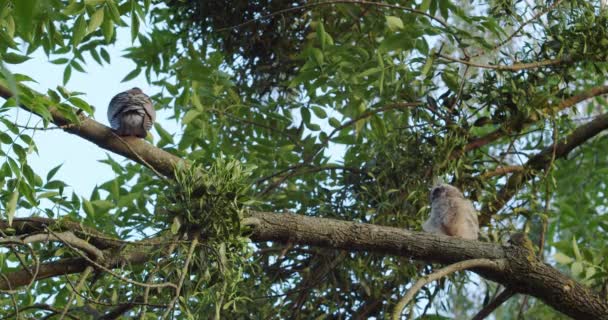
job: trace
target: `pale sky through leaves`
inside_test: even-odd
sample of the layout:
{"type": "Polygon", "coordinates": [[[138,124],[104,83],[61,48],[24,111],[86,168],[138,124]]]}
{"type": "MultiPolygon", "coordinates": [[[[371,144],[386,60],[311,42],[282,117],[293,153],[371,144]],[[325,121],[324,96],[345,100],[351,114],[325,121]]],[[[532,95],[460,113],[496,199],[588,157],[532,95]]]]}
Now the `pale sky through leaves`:
{"type": "MultiPolygon", "coordinates": [[[[107,153],[119,161],[129,161],[117,155],[109,153],[92,143],[74,135],[58,130],[35,131],[29,130],[25,132],[34,136],[39,150],[38,155],[34,153],[29,155],[30,166],[44,178],[48,171],[58,165],[63,163],[62,167],[57,174],[54,179],[63,180],[79,195],[88,197],[95,186],[113,178],[114,174],[109,166],[98,161],[107,158],[107,153]]],[[[84,54],[88,65],[83,65],[87,73],[81,73],[73,70],[72,75],[65,88],[71,91],[77,91],[85,94],[81,97],[91,105],[95,107],[95,120],[108,126],[106,112],[109,101],[115,94],[136,86],[140,88],[150,96],[161,89],[152,87],[147,83],[143,73],[134,79],[124,83],[119,82],[136,66],[131,60],[122,57],[124,49],[132,46],[128,29],[117,29],[117,45],[107,47],[111,60],[111,64],[98,65],[88,54],[84,54]]],[[[14,73],[26,74],[34,79],[39,83],[27,83],[30,87],[42,93],[46,92],[49,88],[53,89],[62,84],[64,65],[56,65],[49,62],[53,57],[48,58],[41,49],[31,55],[32,59],[21,64],[15,65],[8,65],[9,70],[14,73]]],[[[19,109],[16,119],[19,124],[25,125],[30,117],[29,113],[19,109]]],[[[165,120],[162,112],[156,121],[161,121],[164,127],[171,125],[169,132],[174,132],[175,120],[165,120]]],[[[42,127],[42,123],[38,117],[32,116],[28,126],[42,127]]],[[[153,132],[154,138],[158,140],[158,135],[153,132]]]]}

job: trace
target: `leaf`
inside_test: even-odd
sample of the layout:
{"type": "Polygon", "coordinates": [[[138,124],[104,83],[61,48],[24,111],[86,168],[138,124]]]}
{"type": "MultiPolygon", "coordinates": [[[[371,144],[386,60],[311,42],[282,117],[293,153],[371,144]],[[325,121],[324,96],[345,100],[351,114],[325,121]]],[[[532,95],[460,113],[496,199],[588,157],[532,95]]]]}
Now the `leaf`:
{"type": "Polygon", "coordinates": [[[577,261],[583,261],[582,256],[580,251],[575,237],[573,237],[571,243],[572,241],[572,247],[575,257],[577,261]]]}
{"type": "Polygon", "coordinates": [[[85,21],[84,16],[80,15],[77,19],[74,25],[73,29],[72,42],[72,46],[77,47],[83,39],[87,33],[87,26],[85,21]]]}
{"type": "Polygon", "coordinates": [[[19,192],[16,188],[11,194],[9,200],[6,205],[6,209],[8,224],[10,226],[12,226],[12,222],[16,211],[16,207],[19,196],[19,192]]]}
{"type": "Polygon", "coordinates": [[[62,166],[64,164],[60,164],[52,169],[47,173],[46,180],[49,181],[52,179],[62,166]]]}
{"type": "Polygon", "coordinates": [[[75,1],[65,7],[62,13],[69,16],[72,15],[80,14],[80,13],[84,12],[85,8],[85,3],[84,3],[80,1],[75,1]]]}
{"type": "Polygon", "coordinates": [[[578,261],[574,261],[576,262],[573,262],[570,268],[571,268],[571,271],[574,276],[580,276],[583,271],[583,266],[582,262],[578,261]]]}
{"type": "Polygon", "coordinates": [[[317,117],[321,119],[325,119],[327,116],[327,114],[324,109],[318,106],[312,106],[312,109],[314,113],[317,117]]]}
{"type": "Polygon", "coordinates": [[[402,21],[399,17],[393,16],[386,16],[386,21],[388,28],[392,31],[394,31],[405,28],[404,27],[404,25],[402,21]]]}
{"type": "Polygon", "coordinates": [[[310,112],[307,107],[303,107],[300,109],[301,111],[302,120],[307,124],[309,124],[311,120],[311,116],[310,112]]]}
{"type": "Polygon", "coordinates": [[[196,109],[190,109],[184,116],[182,119],[182,123],[186,125],[188,124],[195,119],[200,115],[200,111],[199,111],[196,109]]]}
{"type": "Polygon", "coordinates": [[[104,9],[103,7],[94,12],[89,21],[88,28],[88,33],[91,33],[95,31],[100,27],[104,20],[104,9]]]}
{"type": "Polygon", "coordinates": [[[107,62],[105,63],[110,63],[110,58],[109,54],[106,49],[102,47],[100,50],[101,57],[107,62]]]}
{"type": "Polygon", "coordinates": [[[95,213],[94,207],[93,207],[91,202],[88,200],[83,198],[82,200],[83,204],[83,208],[87,216],[94,217],[95,213]]]}
{"type": "Polygon", "coordinates": [[[21,55],[14,53],[11,52],[3,54],[2,59],[5,62],[11,64],[19,64],[31,59],[31,58],[27,56],[21,55]]]}
{"type": "Polygon", "coordinates": [[[125,82],[133,79],[138,76],[141,72],[141,68],[137,67],[137,68],[133,70],[124,77],[121,81],[121,82],[125,82]]]}
{"type": "Polygon", "coordinates": [[[557,252],[554,256],[554,258],[558,263],[566,265],[571,263],[575,260],[574,259],[560,252],[557,252]]]}
{"type": "Polygon", "coordinates": [[[67,65],[65,69],[63,75],[63,85],[65,86],[69,80],[71,76],[72,69],[70,65],[67,65]]]}
{"type": "Polygon", "coordinates": [[[139,19],[135,12],[133,10],[131,13],[131,38],[133,43],[136,40],[139,33],[139,26],[140,24],[139,19]]]}
{"type": "Polygon", "coordinates": [[[57,64],[65,64],[70,60],[66,58],[59,58],[54,60],[49,61],[50,63],[57,64]]]}
{"type": "MultiPolygon", "coordinates": [[[[103,23],[102,24],[102,32],[104,36],[104,39],[106,43],[110,43],[113,37],[114,31],[114,23],[113,19],[104,19],[103,23]]],[[[104,10],[108,10],[107,8],[104,10]]]]}
{"type": "Polygon", "coordinates": [[[181,223],[178,217],[174,217],[173,220],[173,222],[170,229],[172,234],[176,235],[179,231],[181,227],[181,223]]]}
{"type": "Polygon", "coordinates": [[[339,120],[333,117],[332,116],[329,120],[329,123],[332,127],[337,128],[341,126],[341,124],[339,120]]]}
{"type": "Polygon", "coordinates": [[[84,111],[90,115],[92,115],[94,114],[94,110],[93,109],[87,102],[82,99],[73,96],[68,99],[68,101],[74,105],[76,107],[84,111]]]}

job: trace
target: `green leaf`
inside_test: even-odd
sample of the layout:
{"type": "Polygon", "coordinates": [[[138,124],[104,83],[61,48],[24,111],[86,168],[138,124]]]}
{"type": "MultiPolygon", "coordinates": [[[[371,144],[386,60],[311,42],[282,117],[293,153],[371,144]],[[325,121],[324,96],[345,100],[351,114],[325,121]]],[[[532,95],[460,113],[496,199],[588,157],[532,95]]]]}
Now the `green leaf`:
{"type": "Polygon", "coordinates": [[[388,28],[392,31],[394,31],[405,28],[404,27],[404,25],[402,21],[399,17],[393,16],[386,16],[386,21],[388,28]]]}
{"type": "Polygon", "coordinates": [[[92,204],[89,200],[83,198],[82,201],[84,210],[87,215],[88,216],[93,217],[95,216],[95,212],[94,208],[92,204]]]}
{"type": "Polygon", "coordinates": [[[77,18],[77,19],[74,25],[72,39],[72,46],[77,47],[83,39],[87,33],[87,25],[86,23],[83,15],[82,15],[77,18]]]}
{"type": "Polygon", "coordinates": [[[88,28],[88,33],[91,33],[97,30],[101,25],[104,20],[104,9],[103,7],[94,12],[89,21],[88,28]]]}
{"type": "Polygon", "coordinates": [[[176,235],[181,227],[181,223],[178,217],[174,217],[173,222],[170,229],[172,234],[176,235]]]}
{"type": "Polygon", "coordinates": [[[101,57],[107,62],[105,63],[110,63],[110,58],[109,54],[106,50],[106,49],[102,47],[100,50],[101,57]]]}
{"type": "Polygon", "coordinates": [[[200,111],[199,111],[196,109],[190,109],[183,117],[181,122],[186,125],[190,123],[191,121],[195,119],[200,115],[200,111]]]}
{"type": "Polygon", "coordinates": [[[120,13],[118,8],[114,0],[109,0],[111,1],[107,1],[107,7],[108,5],[110,15],[116,24],[122,25],[123,23],[120,18],[120,13]]]}
{"type": "Polygon", "coordinates": [[[5,132],[1,132],[0,130],[0,142],[4,143],[5,144],[11,144],[13,141],[11,137],[7,134],[5,132]]]}
{"type": "Polygon", "coordinates": [[[159,123],[155,123],[154,126],[156,130],[159,134],[161,138],[161,140],[164,140],[169,143],[173,143],[173,139],[172,135],[163,128],[162,127],[159,123]]]}
{"type": "Polygon", "coordinates": [[[114,203],[110,201],[104,200],[95,200],[90,202],[95,209],[95,213],[105,213],[107,212],[114,207],[114,203]]]}
{"type": "Polygon", "coordinates": [[[19,64],[24,62],[30,59],[30,57],[10,52],[8,53],[3,54],[2,59],[5,62],[11,64],[19,64]]]}
{"type": "Polygon", "coordinates": [[[137,15],[133,10],[131,13],[131,38],[133,43],[136,40],[139,33],[139,26],[140,24],[139,19],[137,15]]]}
{"type": "Polygon", "coordinates": [[[141,68],[137,67],[137,68],[128,73],[121,81],[121,82],[125,82],[133,79],[138,76],[141,72],[141,68]]]}
{"type": "Polygon", "coordinates": [[[557,252],[554,256],[554,258],[558,263],[566,265],[571,263],[575,260],[574,259],[560,252],[557,252]]]}
{"type": "Polygon", "coordinates": [[[329,123],[332,127],[337,128],[341,126],[341,124],[339,120],[333,117],[332,116],[329,120],[329,123]]]}
{"type": "Polygon", "coordinates": [[[50,63],[57,64],[65,64],[70,61],[68,60],[70,59],[64,58],[60,58],[53,60],[49,61],[50,63]]]}
{"type": "Polygon", "coordinates": [[[60,164],[49,171],[46,177],[46,180],[49,181],[52,179],[62,166],[64,164],[60,164]]]}
{"type": "Polygon", "coordinates": [[[575,237],[572,237],[572,242],[571,240],[572,246],[572,247],[575,257],[577,261],[583,261],[582,256],[580,251],[575,237]]]}
{"type": "MultiPolygon", "coordinates": [[[[113,19],[104,19],[102,25],[102,32],[104,36],[104,39],[106,43],[110,43],[113,37],[114,31],[114,23],[113,19]]],[[[108,10],[107,8],[104,10],[108,10]]]]}
{"type": "Polygon", "coordinates": [[[16,188],[11,194],[9,200],[6,205],[6,211],[8,223],[9,226],[12,226],[12,222],[16,211],[16,207],[19,196],[19,192],[16,188]]]}
{"type": "Polygon", "coordinates": [[[71,103],[76,107],[86,112],[90,115],[94,115],[94,111],[92,107],[85,101],[84,100],[77,97],[72,96],[67,100],[71,103]]]}
{"type": "Polygon", "coordinates": [[[324,109],[318,106],[312,106],[312,109],[314,113],[317,117],[321,119],[325,119],[327,116],[327,114],[324,109]]]}
{"type": "Polygon", "coordinates": [[[311,120],[311,114],[307,107],[303,107],[301,108],[300,108],[302,119],[306,124],[309,124],[311,120]]]}
{"type": "Polygon", "coordinates": [[[75,1],[65,7],[62,13],[69,16],[70,15],[80,14],[80,13],[84,12],[85,8],[85,3],[84,3],[80,1],[75,1]]]}
{"type": "Polygon", "coordinates": [[[63,85],[65,86],[68,82],[71,76],[72,69],[70,65],[67,65],[65,69],[63,75],[63,85]]]}
{"type": "Polygon", "coordinates": [[[572,263],[570,267],[571,269],[572,274],[575,276],[580,276],[582,273],[584,268],[582,262],[578,261],[576,261],[572,263]]]}

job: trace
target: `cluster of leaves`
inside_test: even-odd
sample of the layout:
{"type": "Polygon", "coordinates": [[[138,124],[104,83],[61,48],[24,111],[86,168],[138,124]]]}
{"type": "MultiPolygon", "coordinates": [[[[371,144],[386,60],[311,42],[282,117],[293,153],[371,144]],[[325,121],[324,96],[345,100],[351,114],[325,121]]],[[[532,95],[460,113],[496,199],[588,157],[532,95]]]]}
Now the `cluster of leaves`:
{"type": "MultiPolygon", "coordinates": [[[[180,238],[184,235],[202,237],[201,246],[194,255],[193,265],[183,297],[202,297],[195,302],[183,304],[193,306],[179,312],[199,314],[215,307],[214,314],[219,316],[222,312],[238,312],[244,302],[250,301],[248,297],[243,295],[244,275],[246,270],[250,276],[256,269],[249,265],[251,258],[251,248],[247,239],[243,237],[244,231],[239,223],[244,216],[244,206],[251,204],[253,200],[248,200],[252,167],[243,166],[238,160],[228,160],[220,156],[207,168],[194,164],[187,165],[180,163],[175,169],[175,180],[160,198],[157,204],[159,218],[171,222],[171,232],[180,238]]],[[[188,246],[179,249],[183,252],[188,252],[188,246]]]]}

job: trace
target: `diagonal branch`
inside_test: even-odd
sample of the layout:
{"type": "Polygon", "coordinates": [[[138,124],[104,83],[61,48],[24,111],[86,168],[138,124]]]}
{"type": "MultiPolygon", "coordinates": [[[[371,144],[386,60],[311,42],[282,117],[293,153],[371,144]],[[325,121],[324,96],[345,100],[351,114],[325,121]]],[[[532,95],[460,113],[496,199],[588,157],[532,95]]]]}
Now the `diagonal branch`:
{"type": "MultiPolygon", "coordinates": [[[[81,124],[75,125],[56,108],[50,108],[49,111],[52,117],[51,120],[56,126],[64,128],[66,132],[77,135],[95,144],[104,149],[123,156],[147,166],[148,164],[164,175],[170,177],[174,176],[173,175],[175,165],[183,160],[161,149],[154,146],[143,139],[127,137],[118,140],[110,128],[90,118],[85,117],[81,114],[81,124]]],[[[7,99],[14,97],[14,93],[4,86],[0,85],[0,97],[7,99]]],[[[33,109],[25,105],[21,105],[22,108],[35,114],[40,115],[33,109]]]]}
{"type": "Polygon", "coordinates": [[[608,129],[608,113],[598,116],[592,121],[575,129],[572,133],[557,143],[551,145],[530,159],[524,166],[524,170],[513,174],[508,180],[506,184],[498,193],[496,199],[484,206],[481,211],[480,220],[480,224],[485,224],[489,223],[491,216],[499,211],[522,187],[527,181],[533,179],[535,176],[533,172],[546,169],[550,162],[551,158],[563,158],[567,156],[570,151],[584,143],[604,130],[608,129]]]}

